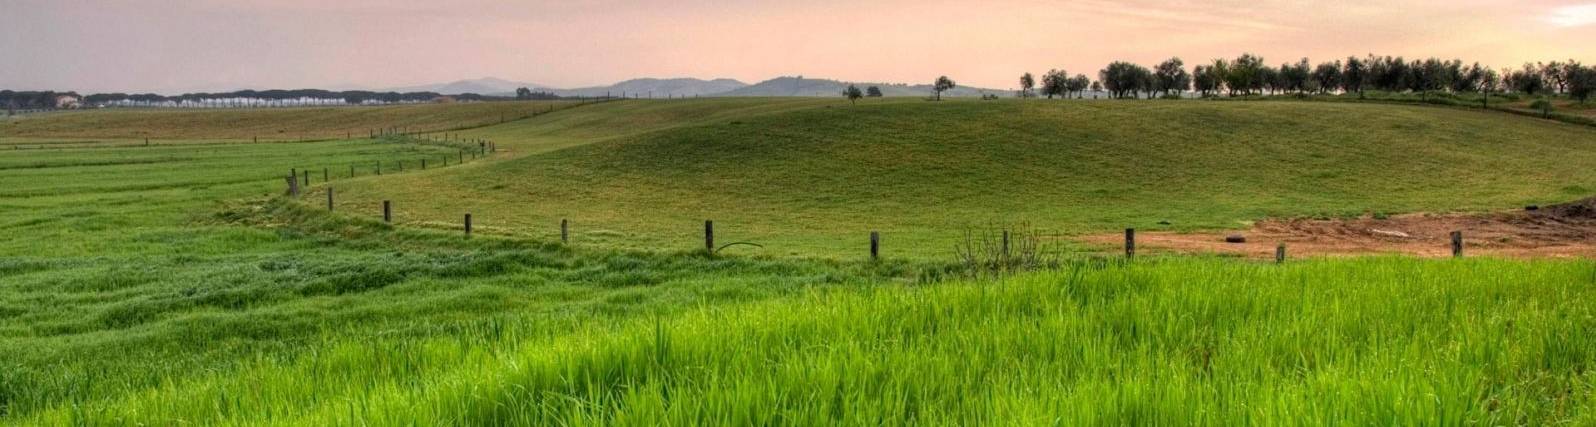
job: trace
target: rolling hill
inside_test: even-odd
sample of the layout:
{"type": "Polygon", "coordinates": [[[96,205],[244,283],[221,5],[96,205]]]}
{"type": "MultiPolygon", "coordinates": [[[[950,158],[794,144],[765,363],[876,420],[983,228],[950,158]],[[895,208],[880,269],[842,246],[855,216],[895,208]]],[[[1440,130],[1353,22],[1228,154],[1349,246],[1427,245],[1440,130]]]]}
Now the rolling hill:
{"type": "Polygon", "coordinates": [[[561,96],[574,96],[595,97],[609,95],[619,97],[623,94],[630,96],[634,94],[651,94],[656,97],[709,96],[723,93],[747,86],[747,84],[737,80],[724,78],[709,80],[690,78],[639,78],[619,82],[612,85],[570,89],[539,89],[549,91],[561,96]]]}
{"type": "MultiPolygon", "coordinates": [[[[847,82],[825,79],[806,78],[801,76],[788,76],[775,78],[719,94],[716,96],[791,97],[795,96],[810,97],[837,97],[851,83],[863,90],[870,86],[876,86],[882,90],[884,96],[893,97],[929,97],[933,93],[930,85],[910,85],[904,84],[847,82]]],[[[975,97],[984,94],[1006,95],[1010,92],[1005,90],[964,87],[958,87],[943,93],[944,97],[975,97]]]]}
{"type": "Polygon", "coordinates": [[[738,249],[773,255],[857,256],[869,231],[881,231],[894,254],[942,258],[970,228],[1024,224],[1063,234],[1110,232],[1126,227],[1156,230],[1233,229],[1265,217],[1504,209],[1579,198],[1595,193],[1596,130],[1503,114],[1409,106],[1297,102],[1204,102],[950,101],[932,104],[915,99],[870,100],[852,108],[839,99],[724,98],[680,101],[631,101],[585,106],[526,121],[468,131],[467,136],[493,139],[516,154],[448,174],[399,178],[379,185],[357,185],[346,190],[351,204],[369,207],[386,198],[408,207],[410,222],[448,224],[467,208],[499,232],[548,238],[562,217],[578,224],[579,239],[593,244],[641,248],[693,248],[702,220],[714,219],[727,240],[761,243],[765,249],[738,249]],[[435,194],[472,194],[470,201],[445,203],[431,201],[435,194]]]}
{"type": "Polygon", "coordinates": [[[1595,130],[1510,114],[1400,105],[1294,102],[963,100],[869,99],[737,97],[588,103],[498,125],[494,110],[396,110],[367,119],[454,117],[486,125],[462,133],[499,142],[499,151],[469,158],[455,146],[395,137],[274,144],[214,140],[238,126],[336,129],[351,117],[328,111],[329,125],[290,109],[227,112],[154,111],[135,120],[92,112],[40,116],[29,147],[0,150],[0,207],[0,302],[0,424],[39,425],[793,425],[1399,424],[1584,425],[1596,411],[1589,367],[1595,365],[1592,260],[1422,259],[1391,257],[1292,260],[1278,265],[1213,257],[1068,255],[1042,271],[965,270],[946,253],[967,229],[1028,223],[1060,232],[1046,242],[1100,229],[1226,227],[1265,215],[1332,215],[1414,210],[1489,210],[1592,193],[1595,130]],[[166,145],[79,145],[49,134],[128,134],[145,129],[187,138],[166,145]],[[754,242],[706,255],[699,232],[713,218],[719,243],[754,242]],[[310,171],[304,197],[283,197],[282,173],[310,171]],[[883,232],[883,259],[866,259],[866,231],[883,232]],[[561,218],[571,220],[571,242],[557,240],[561,218]],[[462,214],[475,214],[475,234],[461,233],[462,214]],[[393,225],[379,217],[384,200],[393,201],[393,225]]]}
{"type": "Polygon", "coordinates": [[[514,94],[517,88],[524,87],[540,87],[540,84],[532,83],[511,81],[494,77],[482,77],[482,78],[462,80],[446,83],[419,85],[385,89],[385,91],[404,92],[435,92],[447,95],[454,95],[466,93],[473,93],[483,95],[495,95],[514,94]]]}

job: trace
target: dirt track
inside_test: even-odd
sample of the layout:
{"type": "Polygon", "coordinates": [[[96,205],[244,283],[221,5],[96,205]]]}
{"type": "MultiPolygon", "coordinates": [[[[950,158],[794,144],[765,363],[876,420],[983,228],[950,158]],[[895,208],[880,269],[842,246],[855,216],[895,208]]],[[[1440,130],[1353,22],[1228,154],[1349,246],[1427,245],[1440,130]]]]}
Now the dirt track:
{"type": "MultiPolygon", "coordinates": [[[[1274,219],[1262,221],[1245,231],[1189,233],[1145,232],[1137,234],[1138,248],[1153,252],[1220,253],[1272,259],[1277,244],[1285,243],[1291,256],[1346,255],[1397,253],[1428,257],[1451,256],[1449,233],[1457,229],[1464,233],[1464,255],[1488,255],[1514,257],[1596,257],[1596,197],[1572,203],[1545,207],[1540,209],[1482,214],[1410,214],[1380,219],[1368,218],[1326,220],[1308,219],[1274,219]],[[1245,243],[1226,243],[1225,238],[1234,235],[1245,236],[1245,243]]],[[[1088,236],[1085,240],[1094,243],[1122,245],[1124,235],[1117,234],[1088,236]]]]}

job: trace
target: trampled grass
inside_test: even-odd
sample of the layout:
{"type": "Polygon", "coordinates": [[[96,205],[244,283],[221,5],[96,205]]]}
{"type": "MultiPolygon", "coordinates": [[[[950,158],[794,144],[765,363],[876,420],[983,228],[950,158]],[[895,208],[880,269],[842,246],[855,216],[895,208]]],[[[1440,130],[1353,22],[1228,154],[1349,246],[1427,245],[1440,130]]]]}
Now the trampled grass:
{"type": "Polygon", "coordinates": [[[1583,198],[1596,192],[1596,130],[1499,113],[1416,106],[1330,103],[1159,101],[1131,102],[1017,102],[882,100],[851,107],[841,100],[788,101],[757,110],[747,108],[760,100],[738,100],[626,101],[565,111],[532,121],[473,130],[520,151],[479,167],[440,177],[411,177],[349,188],[350,204],[390,199],[410,209],[411,224],[448,223],[467,210],[498,232],[544,239],[555,237],[560,219],[569,219],[579,242],[607,247],[688,249],[699,245],[702,220],[714,219],[725,241],[751,241],[765,248],[737,247],[738,253],[853,258],[864,257],[868,232],[882,231],[885,254],[923,258],[945,258],[965,228],[1024,223],[1056,233],[1110,232],[1127,227],[1150,230],[1232,229],[1271,216],[1345,216],[1425,211],[1497,210],[1583,198]],[[671,111],[698,120],[662,129],[627,122],[627,118],[667,116],[671,111]],[[590,144],[573,146],[565,135],[579,135],[590,144]],[[589,122],[611,133],[592,138],[589,122]],[[471,193],[470,201],[438,196],[471,193]]]}
{"type": "Polygon", "coordinates": [[[418,131],[436,131],[469,128],[515,120],[576,104],[564,101],[523,101],[450,104],[429,104],[386,106],[278,108],[262,109],[169,110],[159,109],[113,109],[82,111],[68,111],[28,116],[0,121],[0,137],[56,137],[150,139],[215,139],[278,141],[366,137],[371,129],[402,126],[418,131]]]}
{"type": "Polygon", "coordinates": [[[136,423],[441,424],[521,425],[798,424],[890,425],[917,424],[1091,425],[1096,424],[1300,425],[1351,424],[1585,424],[1593,421],[1596,314],[1588,303],[1596,278],[1596,264],[1581,262],[1362,260],[1312,261],[1283,266],[1189,259],[1127,265],[1088,265],[991,282],[814,291],[749,305],[707,307],[672,316],[645,316],[611,325],[570,325],[565,333],[538,321],[485,322],[438,337],[383,337],[315,343],[317,350],[291,359],[254,359],[235,371],[155,387],[95,405],[63,407],[37,414],[40,422],[136,423]]]}

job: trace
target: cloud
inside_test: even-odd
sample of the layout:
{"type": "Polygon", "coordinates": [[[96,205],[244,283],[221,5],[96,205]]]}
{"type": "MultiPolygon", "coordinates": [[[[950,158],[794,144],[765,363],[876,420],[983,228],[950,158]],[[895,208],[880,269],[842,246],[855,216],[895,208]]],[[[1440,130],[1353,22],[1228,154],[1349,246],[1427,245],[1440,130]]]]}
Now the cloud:
{"type": "Polygon", "coordinates": [[[1574,27],[1588,25],[1596,23],[1596,3],[1560,7],[1552,10],[1545,18],[1546,21],[1554,25],[1562,27],[1574,27]]]}

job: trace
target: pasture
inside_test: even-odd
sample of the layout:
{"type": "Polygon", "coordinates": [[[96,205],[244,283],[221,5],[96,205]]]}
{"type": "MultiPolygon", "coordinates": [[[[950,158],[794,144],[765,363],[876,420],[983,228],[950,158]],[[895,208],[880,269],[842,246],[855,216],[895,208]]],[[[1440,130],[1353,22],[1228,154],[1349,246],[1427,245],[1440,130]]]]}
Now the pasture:
{"type": "Polygon", "coordinates": [[[514,152],[460,173],[361,182],[339,188],[352,212],[375,212],[382,199],[405,208],[405,223],[449,229],[468,210],[487,232],[546,240],[558,237],[558,222],[567,219],[579,244],[638,249],[698,247],[703,220],[715,220],[724,242],[747,241],[765,246],[727,248],[741,254],[856,259],[864,255],[869,232],[881,232],[887,254],[922,259],[946,259],[967,230],[1027,226],[1058,235],[1058,246],[1079,247],[1066,237],[1124,229],[1183,231],[1242,228],[1267,217],[1348,217],[1404,213],[1490,211],[1579,199],[1596,193],[1595,129],[1469,110],[1391,105],[1285,102],[983,102],[968,100],[934,104],[902,99],[875,100],[851,107],[842,101],[729,99],[596,105],[551,115],[548,119],[472,130],[463,135],[493,139],[514,152]],[[626,134],[597,134],[592,129],[615,129],[626,134]]]}
{"type": "Polygon", "coordinates": [[[405,126],[415,131],[441,131],[476,127],[524,118],[577,103],[561,101],[510,102],[381,106],[238,109],[110,109],[102,111],[65,111],[25,116],[0,122],[0,136],[20,137],[130,139],[213,139],[279,141],[338,139],[368,136],[370,130],[391,126],[405,126]]]}
{"type": "Polygon", "coordinates": [[[870,100],[852,108],[841,100],[756,98],[221,111],[94,111],[30,116],[1,124],[0,199],[0,402],[0,422],[37,425],[132,425],[969,424],[1596,424],[1595,265],[1591,260],[1423,259],[1400,257],[1292,260],[1282,265],[1198,255],[1145,256],[1130,263],[1076,237],[1128,227],[1174,231],[1234,229],[1271,217],[1494,211],[1582,198],[1596,191],[1596,129],[1507,114],[1423,106],[1292,102],[1071,102],[870,100]],[[1029,273],[962,270],[950,253],[966,230],[1021,225],[1046,231],[1056,263],[1029,273]],[[430,129],[465,122],[459,138],[494,140],[499,150],[460,163],[461,146],[397,137],[343,139],[342,129],[409,126],[430,129]],[[757,242],[706,255],[700,235],[704,219],[715,219],[719,242],[757,242]],[[299,128],[317,138],[252,142],[253,130],[299,128]],[[283,197],[288,170],[312,172],[304,197],[283,197]],[[867,232],[884,233],[883,260],[866,259],[867,232]],[[571,219],[571,243],[559,243],[558,220],[571,219]],[[459,230],[465,212],[478,221],[470,238],[459,230]],[[382,200],[394,201],[394,223],[381,220],[382,200]],[[499,113],[545,112],[499,123],[499,113]]]}

